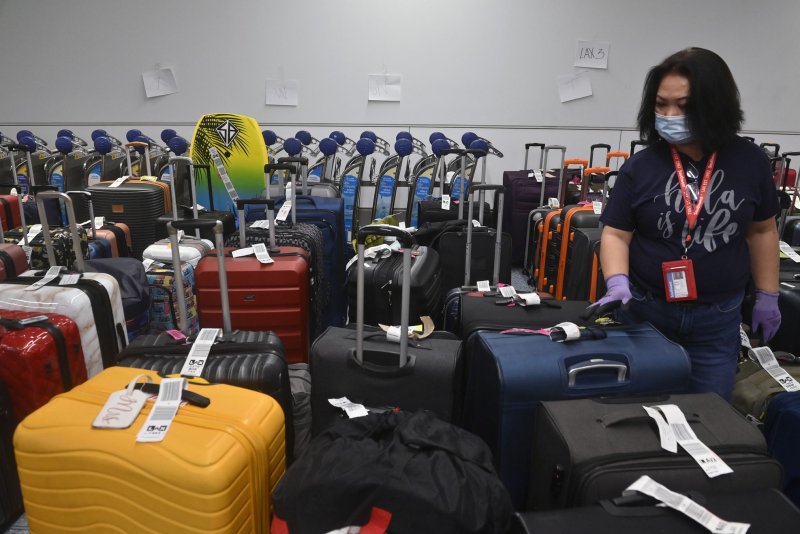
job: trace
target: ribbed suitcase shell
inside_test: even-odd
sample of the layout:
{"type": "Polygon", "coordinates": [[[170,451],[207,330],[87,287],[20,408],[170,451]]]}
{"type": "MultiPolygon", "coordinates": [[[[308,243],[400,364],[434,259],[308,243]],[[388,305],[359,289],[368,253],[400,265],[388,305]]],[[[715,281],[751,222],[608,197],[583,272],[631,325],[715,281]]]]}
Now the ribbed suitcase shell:
{"type": "Polygon", "coordinates": [[[596,228],[599,224],[599,215],[594,212],[592,206],[580,206],[566,207],[562,212],[562,221],[559,230],[559,250],[557,258],[557,273],[555,295],[556,299],[564,300],[567,289],[566,278],[570,268],[571,253],[573,248],[574,236],[575,231],[580,228],[596,228]]]}
{"type": "Polygon", "coordinates": [[[23,249],[19,245],[4,243],[0,243],[0,281],[14,278],[24,272],[28,269],[27,259],[23,249]]]}
{"type": "MultiPolygon", "coordinates": [[[[14,414],[19,421],[58,394],[68,390],[86,380],[87,376],[78,327],[74,321],[64,315],[49,313],[47,321],[31,324],[19,330],[7,329],[0,325],[0,381],[5,383],[12,402],[14,414]],[[54,330],[54,335],[43,326],[54,330]]],[[[0,309],[0,318],[13,321],[44,315],[39,312],[4,310],[0,309]]]]}
{"type": "Polygon", "coordinates": [[[136,180],[128,180],[118,187],[114,188],[109,187],[112,182],[101,182],[86,188],[92,195],[95,215],[105,217],[116,222],[121,222],[128,225],[133,238],[131,257],[141,259],[143,250],[156,240],[155,219],[171,211],[171,204],[167,183],[136,180]]]}
{"type": "Polygon", "coordinates": [[[570,234],[570,243],[568,249],[563,279],[562,295],[565,300],[588,300],[591,295],[591,282],[593,269],[594,249],[595,243],[599,244],[602,229],[596,228],[576,228],[570,234]]]}
{"type": "Polygon", "coordinates": [[[641,476],[646,474],[676,492],[696,491],[708,495],[762,490],[781,487],[782,468],[768,453],[765,439],[760,430],[720,397],[712,393],[701,393],[601,400],[585,399],[542,402],[536,410],[536,428],[531,455],[532,460],[528,508],[541,510],[589,505],[601,499],[614,498],[641,476]],[[643,408],[644,405],[674,404],[680,407],[696,436],[729,465],[734,472],[710,479],[693,458],[680,447],[677,454],[666,451],[661,447],[658,429],[643,408]]]}
{"type": "Polygon", "coordinates": [[[20,210],[17,197],[12,195],[0,195],[0,222],[4,231],[19,227],[21,224],[20,210]]]}
{"type": "Polygon", "coordinates": [[[531,447],[535,433],[534,415],[536,407],[543,400],[582,398],[606,395],[622,395],[682,392],[688,388],[690,368],[689,356],[681,346],[667,339],[649,324],[643,324],[605,329],[607,338],[602,340],[581,340],[559,343],[541,335],[518,335],[479,331],[466,341],[466,381],[464,407],[464,427],[483,438],[492,450],[499,475],[506,485],[517,508],[521,508],[526,502],[531,447]],[[568,381],[569,371],[598,358],[617,362],[627,368],[626,378],[620,382],[616,370],[587,371],[571,386],[568,381]]]}
{"type": "Polygon", "coordinates": [[[285,471],[284,418],[279,405],[271,397],[245,389],[224,385],[190,385],[188,389],[211,399],[209,407],[201,408],[188,404],[180,408],[164,440],[157,443],[136,443],[136,436],[153,406],[148,402],[131,427],[123,430],[93,429],[91,425],[111,392],[119,390],[137,375],[147,374],[157,383],[161,380],[155,372],[132,368],[112,367],[69,392],[59,396],[24,420],[15,432],[14,443],[28,522],[32,532],[45,533],[118,531],[157,533],[269,533],[270,494],[285,471]]]}
{"type": "Polygon", "coordinates": [[[23,277],[0,284],[0,308],[48,313],[57,313],[68,316],[78,325],[88,376],[93,376],[102,370],[104,366],[111,365],[118,352],[124,347],[127,337],[126,322],[118,282],[113,276],[101,273],[83,273],[81,281],[76,285],[62,286],[52,283],[32,292],[24,289],[42,277],[23,277]]]}
{"type": "MultiPolygon", "coordinates": [[[[263,264],[253,257],[225,258],[226,264],[232,328],[251,331],[272,330],[279,336],[286,350],[286,358],[289,363],[307,362],[310,342],[309,329],[309,279],[308,254],[305,250],[294,247],[280,247],[280,252],[271,255],[275,263],[263,264]]],[[[214,256],[208,256],[200,260],[195,271],[196,294],[201,326],[207,328],[223,326],[219,282],[218,259],[214,256]]]]}

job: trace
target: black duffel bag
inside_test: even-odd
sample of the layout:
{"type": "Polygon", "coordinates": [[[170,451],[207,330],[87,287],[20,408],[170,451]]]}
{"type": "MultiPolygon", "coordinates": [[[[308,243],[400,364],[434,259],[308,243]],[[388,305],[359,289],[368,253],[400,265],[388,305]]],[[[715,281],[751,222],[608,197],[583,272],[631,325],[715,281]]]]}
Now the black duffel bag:
{"type": "Polygon", "coordinates": [[[482,440],[462,429],[439,419],[429,412],[390,411],[342,421],[329,428],[314,439],[305,453],[291,466],[273,493],[274,515],[272,532],[295,534],[318,534],[350,526],[383,523],[386,531],[394,534],[451,533],[456,534],[509,532],[514,513],[509,494],[496,475],[488,447],[482,440]]]}

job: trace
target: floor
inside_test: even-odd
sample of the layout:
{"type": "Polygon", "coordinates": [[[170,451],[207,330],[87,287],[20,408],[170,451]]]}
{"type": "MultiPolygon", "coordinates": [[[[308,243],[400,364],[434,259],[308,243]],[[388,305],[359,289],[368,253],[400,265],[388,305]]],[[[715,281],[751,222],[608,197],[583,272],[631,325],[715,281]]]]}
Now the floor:
{"type": "Polygon", "coordinates": [[[28,534],[29,532],[27,521],[25,515],[23,514],[6,532],[5,534],[28,534]]]}

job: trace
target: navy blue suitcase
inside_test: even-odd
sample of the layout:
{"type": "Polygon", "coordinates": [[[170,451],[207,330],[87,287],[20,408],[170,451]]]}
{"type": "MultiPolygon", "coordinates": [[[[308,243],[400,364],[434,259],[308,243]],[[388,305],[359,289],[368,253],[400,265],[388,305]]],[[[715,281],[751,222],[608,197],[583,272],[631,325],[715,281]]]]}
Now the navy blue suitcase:
{"type": "Polygon", "coordinates": [[[787,392],[776,395],[768,404],[764,421],[764,430],[770,454],[782,465],[784,472],[783,491],[796,505],[800,506],[800,392],[787,392]]]}
{"type": "Polygon", "coordinates": [[[485,440],[492,451],[499,476],[509,490],[516,509],[523,509],[526,503],[529,480],[530,457],[534,431],[534,412],[539,401],[619,395],[678,393],[688,391],[690,363],[687,353],[682,347],[666,338],[647,322],[635,325],[584,330],[602,338],[557,342],[544,335],[518,335],[479,330],[466,341],[466,379],[463,426],[485,440]]]}

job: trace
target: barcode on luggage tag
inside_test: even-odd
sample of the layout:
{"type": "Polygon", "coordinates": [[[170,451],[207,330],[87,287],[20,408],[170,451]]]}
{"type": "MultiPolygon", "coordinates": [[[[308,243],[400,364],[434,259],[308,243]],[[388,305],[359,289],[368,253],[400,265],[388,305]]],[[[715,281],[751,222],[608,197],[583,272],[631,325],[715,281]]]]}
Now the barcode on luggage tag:
{"type": "Polygon", "coordinates": [[[787,256],[793,261],[800,264],[800,255],[796,252],[794,250],[789,244],[781,240],[779,244],[780,251],[784,253],[787,256]]]}
{"type": "Polygon", "coordinates": [[[170,406],[161,406],[159,407],[154,407],[151,413],[151,419],[155,421],[161,421],[173,419],[177,408],[170,406]]]}
{"type": "Polygon", "coordinates": [[[200,332],[197,338],[196,342],[214,342],[218,336],[220,330],[215,328],[209,329],[203,328],[200,332]]]}
{"type": "Polygon", "coordinates": [[[674,433],[679,441],[686,440],[693,440],[694,436],[690,432],[684,425],[680,424],[672,424],[671,427],[674,433]]]}
{"type": "Polygon", "coordinates": [[[449,210],[450,208],[450,196],[448,195],[442,195],[441,202],[441,209],[445,210],[449,210]]]}
{"type": "Polygon", "coordinates": [[[533,174],[537,182],[542,182],[544,177],[542,171],[540,170],[535,170],[533,174]]]}

